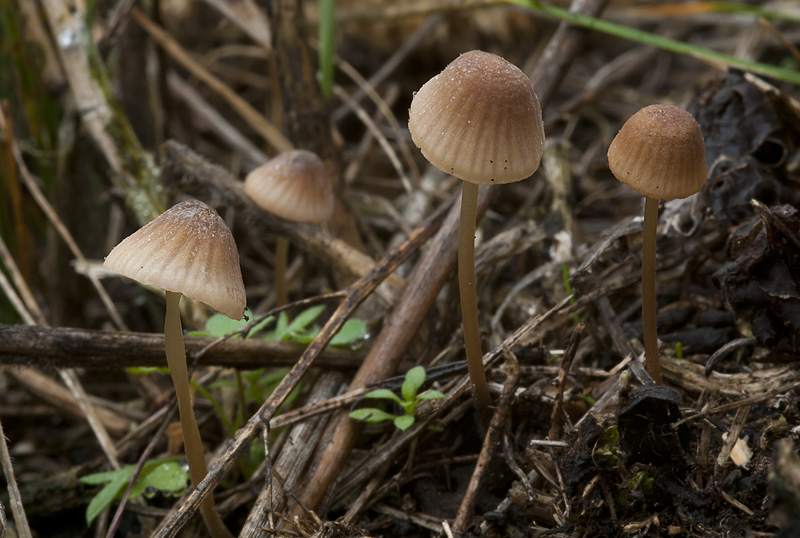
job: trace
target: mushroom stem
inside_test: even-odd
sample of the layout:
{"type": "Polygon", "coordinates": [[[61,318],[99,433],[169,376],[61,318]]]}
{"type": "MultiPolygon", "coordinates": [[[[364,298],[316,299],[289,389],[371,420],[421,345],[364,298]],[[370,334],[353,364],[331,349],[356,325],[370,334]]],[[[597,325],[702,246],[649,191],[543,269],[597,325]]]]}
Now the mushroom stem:
{"type": "Polygon", "coordinates": [[[479,332],[474,254],[474,239],[479,185],[467,181],[463,181],[462,200],[459,230],[458,263],[460,297],[465,345],[469,378],[475,395],[478,413],[482,424],[487,428],[491,417],[489,392],[482,361],[482,353],[479,332]]]}
{"type": "Polygon", "coordinates": [[[280,307],[288,304],[288,292],[286,278],[286,272],[288,257],[289,240],[286,236],[278,235],[275,252],[275,306],[280,307]]]}
{"type": "Polygon", "coordinates": [[[656,239],[659,199],[646,197],[644,217],[644,222],[642,256],[642,287],[641,291],[642,299],[643,338],[645,350],[646,369],[657,385],[663,384],[660,363],[657,340],[656,307],[655,274],[656,239]]]}
{"type": "MultiPolygon", "coordinates": [[[[165,345],[167,362],[178,401],[179,414],[185,449],[192,485],[197,486],[207,474],[207,467],[201,437],[193,411],[184,343],[179,308],[181,293],[166,291],[165,345]]],[[[213,496],[209,492],[201,506],[201,511],[207,526],[213,538],[233,538],[215,510],[213,496]]]]}

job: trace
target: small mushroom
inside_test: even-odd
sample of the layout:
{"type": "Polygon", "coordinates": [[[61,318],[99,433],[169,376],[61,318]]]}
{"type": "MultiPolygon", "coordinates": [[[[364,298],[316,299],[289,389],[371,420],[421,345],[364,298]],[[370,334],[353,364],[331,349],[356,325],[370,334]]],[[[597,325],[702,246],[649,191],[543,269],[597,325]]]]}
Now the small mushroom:
{"type": "Polygon", "coordinates": [[[414,142],[428,161],[441,170],[463,180],[462,200],[459,233],[459,282],[466,353],[470,379],[476,398],[479,415],[484,425],[488,425],[490,399],[482,359],[478,321],[474,261],[474,236],[479,185],[487,185],[517,182],[530,176],[538,169],[544,146],[544,135],[541,107],[528,77],[517,67],[497,55],[477,50],[462,54],[448,65],[442,72],[423,85],[413,98],[409,113],[409,127],[414,142]]]}
{"type": "Polygon", "coordinates": [[[657,341],[655,279],[655,250],[659,199],[668,200],[688,197],[698,192],[704,184],[707,173],[704,142],[699,125],[689,113],[679,107],[658,104],[645,107],[628,119],[610,145],[607,155],[610,169],[616,178],[647,198],[645,204],[642,261],[642,302],[643,336],[647,370],[657,385],[663,384],[657,341]]]}
{"type": "MultiPolygon", "coordinates": [[[[305,150],[292,150],[278,155],[248,174],[244,184],[244,190],[258,206],[283,219],[298,222],[323,223],[330,219],[333,213],[335,200],[333,186],[323,163],[315,153],[305,150]]],[[[285,275],[289,244],[286,236],[278,236],[275,257],[275,288],[276,306],[283,306],[289,301],[285,275]]]]}
{"type": "MultiPolygon", "coordinates": [[[[180,421],[191,480],[195,487],[207,475],[207,467],[201,437],[193,411],[179,307],[181,295],[203,302],[233,319],[242,319],[246,302],[237,248],[230,230],[215,210],[195,199],[177,204],[118,244],[105,259],[104,267],[146,285],[164,289],[166,293],[165,340],[167,362],[178,400],[180,421]]],[[[230,538],[231,536],[214,507],[213,496],[209,494],[204,500],[200,510],[213,538],[230,538]]]]}

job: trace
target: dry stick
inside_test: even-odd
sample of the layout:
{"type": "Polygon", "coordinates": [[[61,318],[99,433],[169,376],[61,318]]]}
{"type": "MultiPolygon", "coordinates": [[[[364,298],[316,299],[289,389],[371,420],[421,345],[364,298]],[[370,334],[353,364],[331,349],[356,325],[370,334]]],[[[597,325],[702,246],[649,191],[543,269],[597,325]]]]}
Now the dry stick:
{"type": "Polygon", "coordinates": [[[193,59],[168,33],[156,24],[135,6],[130,13],[132,17],[171,57],[223,98],[236,112],[278,152],[293,150],[293,144],[269,121],[246,101],[230,88],[193,59]]]}
{"type": "Polygon", "coordinates": [[[231,22],[237,26],[243,31],[252,39],[267,51],[271,50],[272,46],[271,42],[272,38],[270,26],[270,22],[263,11],[258,8],[254,0],[242,0],[231,2],[228,0],[205,0],[205,2],[215,8],[231,22]]]}
{"type": "Polygon", "coordinates": [[[494,414],[491,419],[488,430],[484,439],[478,461],[459,508],[453,526],[454,534],[462,534],[466,529],[469,517],[477,497],[483,477],[488,470],[492,454],[499,442],[512,402],[515,388],[519,378],[519,366],[512,354],[508,353],[506,357],[506,366],[509,370],[509,374],[506,379],[494,414]]]}
{"type": "Polygon", "coordinates": [[[659,200],[651,197],[645,197],[645,204],[642,255],[642,282],[641,287],[642,305],[643,337],[645,350],[646,368],[656,385],[662,385],[663,381],[661,373],[657,337],[656,313],[655,268],[658,210],[659,200]]]}
{"type": "MultiPolygon", "coordinates": [[[[413,177],[414,183],[418,188],[421,184],[421,174],[418,165],[411,152],[407,138],[404,134],[404,127],[402,128],[388,103],[384,99],[366,79],[351,65],[347,62],[337,57],[335,60],[338,67],[356,83],[361,91],[368,95],[377,108],[380,113],[391,126],[395,134],[395,138],[400,150],[413,177]]],[[[358,101],[348,94],[349,103],[345,103],[349,110],[354,107],[358,107],[358,101]]]]}
{"type": "Polygon", "coordinates": [[[551,427],[548,438],[552,441],[558,440],[560,436],[562,420],[563,406],[563,397],[565,389],[567,376],[569,372],[584,330],[585,326],[581,321],[573,330],[568,341],[559,372],[557,381],[558,385],[558,389],[555,398],[555,402],[551,417],[551,427]]]}
{"type": "Polygon", "coordinates": [[[15,286],[20,298],[24,304],[25,313],[30,317],[30,325],[46,325],[46,320],[36,301],[27,285],[23,276],[17,268],[12,255],[0,235],[0,256],[15,286]]]}
{"type": "Polygon", "coordinates": [[[408,240],[393,250],[373,267],[366,275],[347,288],[346,297],[292,369],[287,374],[257,412],[240,431],[223,456],[213,465],[205,479],[198,485],[183,505],[170,517],[164,521],[154,534],[154,538],[174,537],[197,509],[205,496],[210,492],[235,463],[237,457],[247,448],[263,425],[272,418],[274,414],[308,369],[349,317],[386,276],[402,263],[431,236],[442,221],[449,206],[444,205],[411,234],[408,240]]]}
{"type": "Polygon", "coordinates": [[[404,188],[410,199],[414,200],[413,193],[414,191],[412,185],[403,168],[399,158],[391,145],[375,123],[369,116],[363,108],[356,104],[340,86],[334,85],[332,88],[333,94],[344,102],[346,106],[353,108],[357,116],[368,130],[376,139],[394,168],[401,181],[404,188]]]}
{"type": "MultiPolygon", "coordinates": [[[[0,421],[0,461],[2,464],[3,472],[6,479],[10,506],[13,514],[17,532],[20,538],[31,538],[32,536],[20,495],[15,476],[2,425],[0,421]]],[[[5,531],[5,527],[0,527],[0,532],[5,531]]]]}
{"type": "MultiPolygon", "coordinates": [[[[104,370],[143,366],[165,367],[167,363],[164,354],[164,333],[128,333],[69,328],[53,328],[37,326],[9,325],[0,325],[0,362],[4,365],[24,365],[45,368],[84,368],[92,370],[104,370]]],[[[220,341],[206,337],[185,337],[186,347],[199,366],[215,366],[244,369],[261,367],[292,366],[303,352],[303,347],[292,343],[268,341],[259,339],[227,339],[220,341]]],[[[317,364],[327,369],[342,370],[355,370],[361,363],[366,352],[330,348],[323,351],[317,364]]],[[[34,322],[35,318],[28,314],[26,321],[34,322]]]]}
{"type": "MultiPolygon", "coordinates": [[[[589,33],[584,29],[578,28],[562,22],[546,47],[531,77],[532,82],[543,108],[555,92],[570,66],[572,60],[580,51],[583,46],[584,37],[589,33]]],[[[593,16],[599,16],[610,0],[573,0],[570,6],[570,12],[593,16]]]]}
{"type": "Polygon", "coordinates": [[[224,142],[237,153],[241,154],[247,165],[252,168],[256,167],[266,162],[269,158],[233,125],[196,90],[173,70],[170,70],[167,75],[167,81],[168,87],[175,97],[183,101],[191,110],[193,114],[203,120],[206,126],[210,129],[224,142]]]}
{"type": "MultiPolygon", "coordinates": [[[[163,210],[157,190],[156,168],[150,156],[143,151],[120,107],[109,102],[111,91],[107,93],[99,86],[103,83],[108,84],[102,65],[92,65],[90,54],[96,53],[94,43],[85,24],[82,13],[70,9],[65,0],[42,0],[41,5],[47,17],[71,91],[82,120],[83,128],[87,131],[112,172],[112,178],[117,186],[126,192],[128,201],[136,200],[136,204],[131,204],[139,222],[143,224],[153,219],[163,210]],[[134,178],[128,170],[138,168],[139,178],[134,178]]],[[[118,321],[112,312],[112,320],[118,321]]]]}
{"type": "MultiPolygon", "coordinates": [[[[443,15],[438,13],[428,17],[395,51],[383,64],[379,69],[366,80],[366,84],[370,87],[374,88],[378,86],[392,74],[402,62],[430,33],[443,19],[443,15]]],[[[332,121],[337,124],[350,113],[356,111],[348,106],[342,105],[332,113],[332,121]]],[[[360,89],[353,94],[351,98],[355,103],[359,103],[367,94],[366,87],[359,84],[360,89]]],[[[417,178],[418,170],[414,177],[417,178]]]]}

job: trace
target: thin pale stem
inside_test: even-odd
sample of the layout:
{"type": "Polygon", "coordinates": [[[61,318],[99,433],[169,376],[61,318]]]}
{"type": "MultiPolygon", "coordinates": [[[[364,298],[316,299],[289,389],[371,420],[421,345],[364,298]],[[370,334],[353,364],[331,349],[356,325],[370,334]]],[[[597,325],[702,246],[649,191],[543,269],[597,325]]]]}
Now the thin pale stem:
{"type": "MultiPolygon", "coordinates": [[[[179,310],[181,293],[166,291],[165,343],[167,363],[175,389],[178,402],[179,414],[185,449],[192,484],[195,486],[201,482],[208,472],[200,433],[193,411],[181,322],[179,310]]],[[[215,509],[213,495],[209,494],[203,501],[200,508],[207,526],[213,538],[232,538],[231,534],[225,526],[215,509]]]]}
{"type": "Polygon", "coordinates": [[[464,336],[469,377],[476,399],[477,410],[483,426],[487,428],[491,416],[489,391],[482,360],[482,353],[479,332],[475,270],[474,263],[474,237],[476,222],[476,213],[478,193],[478,185],[465,181],[463,183],[461,212],[459,230],[458,261],[459,284],[464,336]]]}
{"type": "Polygon", "coordinates": [[[656,307],[655,272],[656,244],[656,237],[658,214],[658,199],[646,197],[644,221],[642,256],[642,306],[643,336],[645,351],[646,369],[657,385],[663,384],[657,340],[656,307]]]}
{"type": "Polygon", "coordinates": [[[275,307],[281,307],[288,304],[288,292],[286,278],[286,271],[288,260],[288,255],[289,241],[287,237],[282,235],[278,235],[277,240],[275,254],[275,307]]]}

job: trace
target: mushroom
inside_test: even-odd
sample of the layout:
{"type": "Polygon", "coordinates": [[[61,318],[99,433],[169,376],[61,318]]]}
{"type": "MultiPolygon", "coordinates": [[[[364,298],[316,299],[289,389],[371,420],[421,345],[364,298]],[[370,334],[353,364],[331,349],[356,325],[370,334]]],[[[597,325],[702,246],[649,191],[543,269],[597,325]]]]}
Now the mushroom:
{"type": "Polygon", "coordinates": [[[658,352],[656,318],[655,274],[656,233],[659,199],[669,200],[691,196],[701,189],[706,179],[707,169],[703,136],[697,121],[686,111],[676,106],[655,104],[643,108],[627,120],[610,145],[607,156],[610,169],[616,178],[646,198],[644,214],[644,224],[642,254],[642,305],[643,335],[647,371],[658,386],[663,383],[658,352]]]}
{"type": "Polygon", "coordinates": [[[474,260],[474,239],[478,186],[516,182],[531,176],[538,169],[544,146],[544,133],[541,107],[528,77],[517,67],[497,55],[476,50],[461,54],[439,74],[423,85],[413,98],[409,113],[409,128],[414,142],[428,161],[441,170],[463,180],[458,252],[459,284],[465,344],[470,381],[476,397],[479,415],[484,425],[488,424],[490,399],[483,365],[478,323],[474,260]]]}
{"type": "MultiPolygon", "coordinates": [[[[333,186],[322,161],[315,153],[305,150],[294,150],[281,153],[249,173],[245,179],[244,190],[253,201],[262,208],[284,219],[297,222],[322,223],[330,219],[334,210],[334,193],[333,186]]],[[[275,258],[275,288],[276,306],[283,306],[289,301],[285,275],[289,245],[287,237],[279,235],[277,240],[275,258]]]]}
{"type": "MultiPolygon", "coordinates": [[[[230,230],[215,210],[198,200],[189,200],[177,204],[118,244],[105,259],[104,267],[146,285],[164,289],[166,294],[165,343],[167,362],[178,400],[180,421],[191,480],[195,487],[207,475],[207,468],[202,441],[193,410],[179,308],[180,299],[182,295],[205,303],[222,313],[237,320],[243,318],[246,301],[237,248],[230,230]]],[[[214,507],[213,495],[208,495],[201,506],[201,512],[213,538],[227,538],[232,537],[214,507]]]]}

